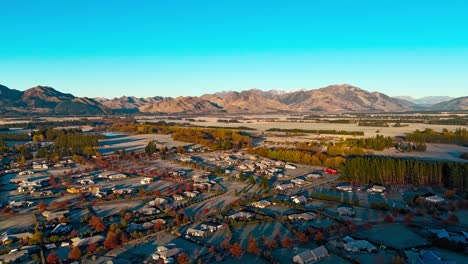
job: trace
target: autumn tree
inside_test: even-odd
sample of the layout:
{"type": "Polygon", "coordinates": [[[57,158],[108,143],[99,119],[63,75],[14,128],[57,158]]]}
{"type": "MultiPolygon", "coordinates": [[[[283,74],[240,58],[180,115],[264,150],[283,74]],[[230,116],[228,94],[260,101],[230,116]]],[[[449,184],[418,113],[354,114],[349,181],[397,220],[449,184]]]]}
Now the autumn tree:
{"type": "Polygon", "coordinates": [[[105,227],[103,223],[102,222],[102,218],[96,217],[97,216],[92,216],[90,220],[90,224],[93,229],[94,229],[98,232],[104,231],[105,229],[105,227]]]}
{"type": "Polygon", "coordinates": [[[318,243],[322,243],[325,239],[325,238],[322,232],[317,232],[314,237],[314,240],[318,243]]]}
{"type": "Polygon", "coordinates": [[[292,242],[291,238],[287,237],[285,237],[282,241],[281,243],[283,247],[288,248],[290,248],[292,244],[292,242]]]}
{"type": "Polygon", "coordinates": [[[229,244],[229,240],[230,239],[226,238],[222,241],[221,246],[224,250],[229,250],[231,247],[230,242],[229,244]]]}
{"type": "Polygon", "coordinates": [[[48,205],[45,201],[42,201],[38,203],[37,208],[39,210],[42,212],[45,211],[48,205]]]}
{"type": "Polygon", "coordinates": [[[253,254],[258,254],[259,251],[257,241],[252,237],[254,236],[250,236],[249,239],[248,247],[247,248],[247,252],[253,254]]]}
{"type": "Polygon", "coordinates": [[[74,246],[70,252],[68,256],[69,259],[74,260],[79,260],[81,257],[81,252],[79,248],[75,246],[74,246]]]}
{"type": "Polygon", "coordinates": [[[98,246],[94,243],[90,243],[92,244],[89,244],[87,248],[87,252],[93,253],[92,252],[96,251],[97,247],[98,246]]]}
{"type": "Polygon", "coordinates": [[[242,256],[243,252],[242,248],[241,247],[238,242],[235,242],[230,250],[231,254],[235,257],[239,259],[242,256]]]}
{"type": "Polygon", "coordinates": [[[118,245],[118,237],[116,233],[110,230],[109,230],[107,234],[106,240],[104,242],[104,246],[110,249],[113,249],[117,247],[118,245]]]}
{"type": "Polygon", "coordinates": [[[46,260],[47,264],[57,264],[59,262],[59,258],[57,254],[55,252],[51,252],[47,257],[46,260]]]}
{"type": "Polygon", "coordinates": [[[299,237],[299,241],[303,244],[306,244],[308,241],[308,236],[304,233],[300,233],[299,237]]]}
{"type": "Polygon", "coordinates": [[[183,254],[180,254],[177,258],[178,263],[181,264],[188,264],[189,262],[187,255],[185,253],[181,253],[183,254]]]}

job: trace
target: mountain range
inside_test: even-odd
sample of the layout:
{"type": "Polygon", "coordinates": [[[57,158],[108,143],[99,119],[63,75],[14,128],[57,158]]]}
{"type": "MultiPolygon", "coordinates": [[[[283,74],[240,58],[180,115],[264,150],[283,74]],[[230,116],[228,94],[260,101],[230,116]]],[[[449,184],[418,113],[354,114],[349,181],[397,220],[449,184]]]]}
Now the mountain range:
{"type": "Polygon", "coordinates": [[[132,96],[124,96],[117,98],[98,98],[76,97],[74,95],[60,92],[50,87],[44,86],[37,86],[24,91],[16,90],[0,85],[0,114],[6,114],[10,115],[31,113],[57,115],[90,115],[120,113],[164,113],[173,114],[177,113],[190,114],[234,113],[239,114],[268,113],[299,113],[328,112],[332,113],[349,112],[401,112],[419,110],[468,110],[468,97],[453,98],[441,97],[429,97],[417,99],[405,97],[391,97],[379,92],[370,92],[348,84],[339,84],[318,89],[308,90],[304,89],[290,92],[274,90],[266,91],[255,89],[240,91],[226,91],[198,96],[163,97],[157,96],[153,97],[139,98],[132,96]]]}

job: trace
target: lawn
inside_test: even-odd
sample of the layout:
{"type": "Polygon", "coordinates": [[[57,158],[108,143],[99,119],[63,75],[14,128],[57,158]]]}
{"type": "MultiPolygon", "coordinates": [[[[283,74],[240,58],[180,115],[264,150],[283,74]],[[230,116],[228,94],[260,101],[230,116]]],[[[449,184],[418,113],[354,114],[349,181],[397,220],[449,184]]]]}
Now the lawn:
{"type": "Polygon", "coordinates": [[[431,244],[425,239],[413,232],[403,224],[391,224],[387,225],[373,226],[371,229],[358,232],[354,234],[357,238],[366,239],[370,241],[379,245],[385,245],[397,249],[401,250],[409,248],[415,248],[431,244]]]}

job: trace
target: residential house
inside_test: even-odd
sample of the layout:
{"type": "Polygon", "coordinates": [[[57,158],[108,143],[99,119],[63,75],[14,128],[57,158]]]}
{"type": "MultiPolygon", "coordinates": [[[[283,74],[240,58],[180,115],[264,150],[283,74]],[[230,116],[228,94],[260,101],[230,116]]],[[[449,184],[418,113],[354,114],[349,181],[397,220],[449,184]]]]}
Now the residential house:
{"type": "Polygon", "coordinates": [[[292,220],[296,220],[311,221],[316,219],[317,217],[317,215],[315,213],[311,212],[308,212],[304,213],[294,214],[288,215],[288,219],[292,220]]]}
{"type": "Polygon", "coordinates": [[[439,203],[441,203],[445,201],[445,199],[439,196],[435,195],[431,196],[425,197],[425,201],[436,204],[439,203]]]}
{"type": "Polygon", "coordinates": [[[385,187],[377,185],[373,185],[373,187],[369,189],[368,188],[368,192],[373,193],[383,193],[386,189],[385,187]]]}
{"type": "Polygon", "coordinates": [[[337,211],[340,216],[355,216],[355,214],[354,210],[350,207],[339,207],[338,206],[337,211]]]}
{"type": "Polygon", "coordinates": [[[299,264],[304,264],[313,263],[326,257],[329,255],[328,251],[324,246],[320,246],[320,247],[310,250],[305,251],[293,257],[293,262],[299,264]]]}
{"type": "Polygon", "coordinates": [[[231,215],[228,217],[235,220],[244,219],[249,219],[253,217],[253,214],[246,212],[237,212],[237,213],[231,215]]]}
{"type": "Polygon", "coordinates": [[[353,187],[349,185],[340,185],[342,186],[337,186],[336,189],[340,191],[349,192],[353,191],[353,187]]]}
{"type": "Polygon", "coordinates": [[[276,185],[276,189],[282,191],[294,188],[294,185],[290,183],[288,184],[281,184],[277,186],[276,185]]]}
{"type": "Polygon", "coordinates": [[[185,199],[185,197],[181,195],[177,194],[175,194],[174,196],[173,194],[173,199],[176,201],[180,201],[185,199]]]}
{"type": "Polygon", "coordinates": [[[369,253],[373,252],[377,252],[377,248],[372,244],[366,240],[355,240],[348,236],[347,235],[345,243],[343,245],[344,249],[348,252],[354,252],[352,253],[363,252],[369,253]]]}
{"type": "Polygon", "coordinates": [[[62,210],[64,211],[60,211],[54,212],[46,211],[42,212],[42,214],[48,221],[55,220],[59,220],[63,218],[68,216],[69,214],[69,210],[62,210]]]}
{"type": "Polygon", "coordinates": [[[306,183],[303,179],[299,178],[294,178],[296,179],[292,179],[291,182],[292,183],[296,185],[301,186],[305,184],[306,183]]]}
{"type": "Polygon", "coordinates": [[[187,235],[192,236],[199,237],[203,237],[207,235],[207,231],[206,230],[202,230],[193,228],[190,228],[186,231],[187,235]]]}
{"type": "Polygon", "coordinates": [[[297,166],[293,164],[286,164],[284,167],[287,169],[297,169],[297,166]]]}
{"type": "Polygon", "coordinates": [[[167,200],[163,198],[158,197],[156,198],[152,201],[149,202],[148,205],[153,206],[166,204],[168,202],[167,200]]]}
{"type": "Polygon", "coordinates": [[[292,196],[291,198],[292,202],[296,203],[297,204],[303,204],[307,203],[307,198],[305,196],[301,195],[302,196],[292,196]]]}
{"type": "Polygon", "coordinates": [[[106,239],[104,237],[100,235],[96,235],[91,237],[83,238],[76,237],[71,239],[73,246],[80,247],[84,247],[89,245],[90,244],[97,244],[102,242],[106,239]]]}
{"type": "Polygon", "coordinates": [[[149,184],[154,180],[151,178],[146,177],[142,179],[141,178],[140,183],[141,185],[145,185],[149,184]]]}
{"type": "Polygon", "coordinates": [[[272,204],[268,201],[264,200],[260,200],[260,201],[253,202],[251,205],[254,207],[259,208],[265,208],[271,205],[272,204]]]}

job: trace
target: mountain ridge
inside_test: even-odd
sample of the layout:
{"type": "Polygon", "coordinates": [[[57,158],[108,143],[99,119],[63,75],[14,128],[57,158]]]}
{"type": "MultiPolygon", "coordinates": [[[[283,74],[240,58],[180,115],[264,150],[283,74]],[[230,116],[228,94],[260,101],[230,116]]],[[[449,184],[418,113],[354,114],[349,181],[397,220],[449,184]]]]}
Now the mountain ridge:
{"type": "Polygon", "coordinates": [[[349,84],[335,84],[316,89],[303,89],[292,91],[251,89],[240,91],[224,91],[196,96],[164,97],[160,96],[146,97],[124,96],[112,98],[96,97],[98,98],[78,97],[68,93],[64,93],[47,86],[38,86],[22,91],[11,89],[0,84],[0,113],[27,113],[36,112],[42,114],[73,115],[125,113],[172,114],[201,114],[224,113],[242,114],[263,113],[303,113],[326,112],[334,113],[347,112],[401,112],[421,110],[468,110],[467,97],[456,98],[445,102],[446,97],[438,97],[433,99],[442,101],[431,106],[415,104],[410,97],[392,97],[379,92],[371,92],[349,84]]]}

